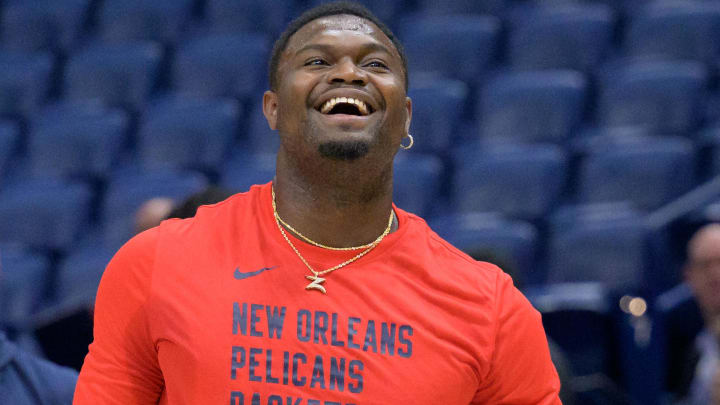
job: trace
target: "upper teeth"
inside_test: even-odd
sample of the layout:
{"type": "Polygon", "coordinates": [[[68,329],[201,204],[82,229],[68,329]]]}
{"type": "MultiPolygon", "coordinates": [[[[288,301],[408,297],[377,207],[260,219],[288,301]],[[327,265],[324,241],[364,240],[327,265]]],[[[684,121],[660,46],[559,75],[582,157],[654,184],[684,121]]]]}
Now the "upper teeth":
{"type": "Polygon", "coordinates": [[[353,104],[358,107],[359,110],[362,115],[369,115],[369,109],[368,105],[364,102],[360,100],[352,98],[344,97],[336,97],[327,101],[321,106],[320,111],[321,113],[326,114],[338,103],[344,103],[353,104]]]}

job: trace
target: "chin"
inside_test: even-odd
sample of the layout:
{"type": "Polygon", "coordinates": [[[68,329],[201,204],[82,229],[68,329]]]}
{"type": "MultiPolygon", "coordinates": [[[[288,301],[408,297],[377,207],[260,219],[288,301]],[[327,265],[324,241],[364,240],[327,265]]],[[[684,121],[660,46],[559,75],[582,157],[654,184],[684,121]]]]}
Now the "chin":
{"type": "Polygon", "coordinates": [[[322,157],[335,160],[348,161],[356,160],[365,156],[369,153],[370,146],[368,142],[360,140],[347,140],[343,141],[332,141],[321,143],[318,147],[318,151],[322,157]]]}

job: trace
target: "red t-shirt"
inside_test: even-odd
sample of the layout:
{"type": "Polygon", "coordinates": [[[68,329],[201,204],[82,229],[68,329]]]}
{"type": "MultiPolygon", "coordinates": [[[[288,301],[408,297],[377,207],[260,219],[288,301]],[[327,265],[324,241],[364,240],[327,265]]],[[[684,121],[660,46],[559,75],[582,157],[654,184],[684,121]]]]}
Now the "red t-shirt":
{"type": "MultiPolygon", "coordinates": [[[[283,238],[273,218],[269,183],[199,210],[194,219],[171,220],[132,239],[114,257],[103,275],[96,302],[94,339],[77,383],[75,405],[134,404],[304,405],[373,404],[558,404],[559,379],[551,362],[540,316],[513,285],[509,277],[493,265],[474,261],[437,236],[422,219],[396,208],[400,227],[365,257],[325,276],[327,293],[305,289],[309,272],[283,238]]],[[[322,250],[293,238],[293,242],[316,269],[327,269],[358,253],[322,250]]]]}

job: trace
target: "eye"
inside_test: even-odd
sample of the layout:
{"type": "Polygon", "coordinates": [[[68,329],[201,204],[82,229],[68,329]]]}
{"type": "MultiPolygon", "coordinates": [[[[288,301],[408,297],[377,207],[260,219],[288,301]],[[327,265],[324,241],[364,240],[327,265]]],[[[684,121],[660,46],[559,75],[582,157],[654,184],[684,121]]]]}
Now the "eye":
{"type": "Polygon", "coordinates": [[[314,58],[305,62],[304,66],[317,66],[328,65],[328,64],[325,60],[318,58],[314,58]]]}
{"type": "Polygon", "coordinates": [[[375,60],[369,62],[364,66],[372,68],[378,68],[387,70],[389,68],[384,63],[380,61],[375,60]]]}

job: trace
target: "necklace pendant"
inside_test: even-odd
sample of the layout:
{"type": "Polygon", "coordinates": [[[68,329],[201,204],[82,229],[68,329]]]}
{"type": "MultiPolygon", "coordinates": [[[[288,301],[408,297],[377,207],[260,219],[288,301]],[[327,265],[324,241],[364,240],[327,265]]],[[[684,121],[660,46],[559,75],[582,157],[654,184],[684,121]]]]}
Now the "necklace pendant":
{"type": "Polygon", "coordinates": [[[320,291],[324,294],[326,294],[326,289],[321,285],[319,285],[325,281],[325,279],[315,275],[306,275],[307,279],[313,281],[304,288],[307,290],[315,289],[320,291]]]}

